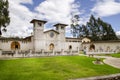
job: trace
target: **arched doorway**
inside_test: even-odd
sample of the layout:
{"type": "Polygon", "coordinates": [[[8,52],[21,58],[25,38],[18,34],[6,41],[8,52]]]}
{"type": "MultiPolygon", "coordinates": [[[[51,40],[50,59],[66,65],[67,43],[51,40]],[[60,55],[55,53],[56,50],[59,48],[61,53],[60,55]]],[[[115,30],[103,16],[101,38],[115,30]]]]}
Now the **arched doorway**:
{"type": "Polygon", "coordinates": [[[73,49],[72,48],[71,44],[70,46],[69,44],[69,50],[73,49]]]}
{"type": "Polygon", "coordinates": [[[95,45],[93,44],[91,44],[89,48],[91,50],[95,50],[95,45]]]}
{"type": "Polygon", "coordinates": [[[49,46],[49,49],[52,50],[54,49],[54,44],[52,42],[49,46]]]}
{"type": "Polygon", "coordinates": [[[13,41],[11,44],[11,49],[13,50],[20,49],[20,43],[16,41],[13,41]]]}

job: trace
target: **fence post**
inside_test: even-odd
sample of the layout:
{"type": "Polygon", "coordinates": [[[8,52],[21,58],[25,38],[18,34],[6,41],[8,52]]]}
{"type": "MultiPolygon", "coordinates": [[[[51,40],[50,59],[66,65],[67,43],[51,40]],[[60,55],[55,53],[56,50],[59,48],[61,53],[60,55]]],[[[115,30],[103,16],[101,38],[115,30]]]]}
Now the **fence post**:
{"type": "Polygon", "coordinates": [[[44,53],[44,49],[41,50],[42,54],[41,52],[42,56],[46,55],[44,53]]]}
{"type": "Polygon", "coordinates": [[[0,58],[2,55],[2,49],[0,49],[0,58]]]}
{"type": "Polygon", "coordinates": [[[15,50],[15,57],[18,57],[18,50],[15,50]]]}
{"type": "Polygon", "coordinates": [[[55,52],[53,48],[52,54],[55,55],[55,52]]]}
{"type": "Polygon", "coordinates": [[[62,55],[64,55],[64,49],[62,49],[61,54],[62,55]]]}
{"type": "Polygon", "coordinates": [[[32,49],[30,49],[29,52],[29,57],[32,56],[32,49]]]}

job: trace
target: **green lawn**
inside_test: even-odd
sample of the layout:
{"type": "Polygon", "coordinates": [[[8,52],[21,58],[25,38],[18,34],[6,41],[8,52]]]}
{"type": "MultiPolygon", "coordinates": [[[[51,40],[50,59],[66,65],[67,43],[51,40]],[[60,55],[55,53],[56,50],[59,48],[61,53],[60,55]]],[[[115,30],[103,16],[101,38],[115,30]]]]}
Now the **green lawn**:
{"type": "Polygon", "coordinates": [[[115,57],[120,58],[120,53],[115,53],[117,54],[111,54],[112,57],[115,57]]]}
{"type": "Polygon", "coordinates": [[[98,56],[110,56],[118,58],[120,58],[120,53],[113,53],[115,54],[111,53],[113,54],[98,54],[98,56]]]}
{"type": "Polygon", "coordinates": [[[87,77],[92,76],[105,75],[109,74],[120,73],[120,69],[117,69],[107,65],[106,64],[102,65],[96,65],[91,62],[95,60],[96,59],[92,58],[83,56],[61,56],[57,57],[50,57],[32,58],[24,58],[18,59],[4,60],[0,60],[0,80],[67,80],[73,78],[87,77]]]}

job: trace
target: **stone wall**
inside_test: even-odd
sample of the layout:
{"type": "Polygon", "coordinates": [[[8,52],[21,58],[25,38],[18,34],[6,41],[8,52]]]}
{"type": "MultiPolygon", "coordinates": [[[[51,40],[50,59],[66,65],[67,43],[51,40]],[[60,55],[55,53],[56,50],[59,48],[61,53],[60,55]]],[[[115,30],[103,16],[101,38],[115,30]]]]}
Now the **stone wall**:
{"type": "Polygon", "coordinates": [[[95,50],[92,51],[99,52],[120,52],[120,42],[118,41],[111,42],[107,41],[104,42],[98,42],[86,43],[82,43],[82,46],[81,44],[83,51],[85,48],[87,52],[88,50],[88,52],[92,50],[90,50],[90,46],[92,43],[95,47],[95,50]]]}
{"type": "MultiPolygon", "coordinates": [[[[32,42],[30,41],[15,41],[18,42],[20,45],[20,49],[18,50],[25,51],[31,49],[32,49],[32,42]]],[[[13,41],[2,41],[0,45],[0,49],[2,49],[2,51],[12,51],[11,46],[12,42],[15,42],[13,41]]]]}

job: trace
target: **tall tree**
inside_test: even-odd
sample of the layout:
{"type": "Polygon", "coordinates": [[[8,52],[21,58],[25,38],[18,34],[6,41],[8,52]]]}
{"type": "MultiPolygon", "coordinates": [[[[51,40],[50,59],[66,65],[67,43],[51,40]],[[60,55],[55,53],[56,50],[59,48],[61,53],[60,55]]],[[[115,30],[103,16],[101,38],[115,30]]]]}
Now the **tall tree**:
{"type": "Polygon", "coordinates": [[[9,11],[8,10],[9,4],[8,0],[0,0],[0,37],[2,34],[2,30],[5,31],[6,31],[6,27],[8,26],[10,22],[9,11]],[[2,28],[3,26],[3,30],[2,28]]]}
{"type": "Polygon", "coordinates": [[[114,31],[115,30],[113,30],[111,25],[101,20],[100,18],[96,19],[95,18],[92,14],[88,23],[87,21],[87,26],[91,28],[90,29],[91,39],[95,41],[102,40],[117,40],[117,37],[114,31]]]}
{"type": "Polygon", "coordinates": [[[93,15],[92,14],[89,20],[89,22],[87,22],[86,26],[89,27],[89,31],[91,36],[90,36],[92,40],[96,40],[95,41],[99,39],[99,35],[98,37],[100,30],[99,32],[100,28],[99,30],[99,25],[97,21],[93,15]]]}
{"type": "MultiPolygon", "coordinates": [[[[117,40],[117,37],[114,31],[115,30],[113,30],[111,25],[103,21],[99,18],[97,20],[92,14],[89,20],[90,21],[86,23],[86,25],[79,26],[81,25],[77,24],[75,26],[73,22],[72,24],[72,30],[75,36],[76,35],[79,37],[88,37],[92,39],[93,41],[108,40],[117,40]]],[[[75,16],[75,19],[78,19],[79,17],[76,18],[75,16]]]]}
{"type": "Polygon", "coordinates": [[[72,22],[71,27],[71,31],[73,35],[73,37],[78,37],[82,35],[80,35],[82,30],[82,29],[80,25],[78,24],[79,20],[79,15],[74,15],[72,19],[71,20],[72,22]]]}

